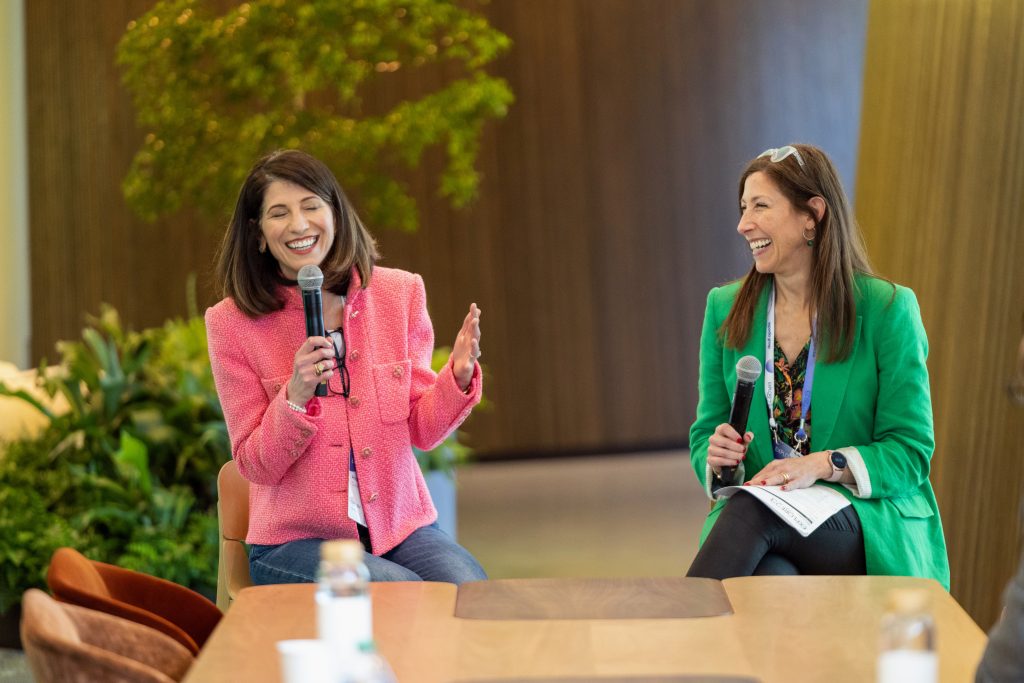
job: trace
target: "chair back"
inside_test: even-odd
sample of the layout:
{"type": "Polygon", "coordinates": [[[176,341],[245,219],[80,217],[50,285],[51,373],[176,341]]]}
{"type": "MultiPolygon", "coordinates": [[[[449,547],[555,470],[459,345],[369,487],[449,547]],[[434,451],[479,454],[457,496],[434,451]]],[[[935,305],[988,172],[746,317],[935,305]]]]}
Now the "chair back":
{"type": "Polygon", "coordinates": [[[182,645],[165,635],[150,628],[117,617],[72,605],[61,604],[39,589],[30,589],[23,595],[21,633],[24,649],[36,683],[82,683],[96,681],[109,681],[117,683],[172,683],[182,679],[194,660],[192,656],[182,645]]]}
{"type": "Polygon", "coordinates": [[[157,630],[179,642],[192,654],[196,654],[221,618],[222,612],[205,597],[187,588],[163,579],[86,558],[75,549],[64,547],[55,551],[47,572],[47,582],[55,598],[62,602],[113,615],[157,630]]]}
{"type": "Polygon", "coordinates": [[[218,571],[217,605],[222,611],[226,611],[240,590],[252,585],[247,555],[244,543],[248,531],[249,513],[249,482],[242,477],[233,459],[223,465],[218,476],[218,523],[220,539],[218,571]]]}

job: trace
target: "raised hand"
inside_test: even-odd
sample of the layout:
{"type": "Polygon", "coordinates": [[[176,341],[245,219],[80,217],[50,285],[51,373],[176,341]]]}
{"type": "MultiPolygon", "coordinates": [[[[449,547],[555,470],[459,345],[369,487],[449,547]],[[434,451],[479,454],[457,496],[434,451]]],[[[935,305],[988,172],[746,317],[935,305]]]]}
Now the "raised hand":
{"type": "Polygon", "coordinates": [[[472,378],[476,360],[481,356],[480,345],[481,333],[480,320],[481,310],[472,302],[468,313],[457,335],[453,349],[453,371],[457,384],[462,391],[466,391],[472,378]]]}

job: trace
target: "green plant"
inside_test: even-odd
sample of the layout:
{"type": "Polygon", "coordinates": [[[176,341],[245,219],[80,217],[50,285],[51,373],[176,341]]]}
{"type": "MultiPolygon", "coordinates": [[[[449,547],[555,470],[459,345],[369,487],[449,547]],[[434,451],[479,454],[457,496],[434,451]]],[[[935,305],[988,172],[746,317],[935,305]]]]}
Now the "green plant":
{"type": "Polygon", "coordinates": [[[104,307],[99,317],[91,318],[79,341],[58,343],[61,365],[49,372],[44,361],[39,371],[40,383],[51,398],[61,395],[67,402],[67,411],[57,412],[25,392],[11,390],[0,382],[0,394],[21,397],[48,416],[50,423],[38,436],[7,442],[0,457],[0,592],[0,613],[19,600],[25,588],[44,585],[44,571],[55,548],[69,544],[92,558],[166,578],[211,595],[216,581],[217,532],[215,483],[217,470],[231,452],[207,357],[205,329],[201,317],[169,321],[164,326],[137,333],[123,329],[115,309],[104,307]]]}
{"type": "MultiPolygon", "coordinates": [[[[414,447],[413,450],[421,470],[425,474],[430,471],[441,471],[452,477],[455,468],[469,461],[473,453],[473,449],[460,441],[466,436],[462,430],[455,430],[439,445],[428,452],[414,447]]],[[[446,364],[451,353],[451,347],[438,347],[433,352],[431,362],[432,369],[436,372],[440,372],[446,364]]],[[[489,406],[483,398],[477,408],[486,410],[489,406]]]]}
{"type": "Polygon", "coordinates": [[[371,225],[416,230],[417,206],[395,174],[402,168],[417,168],[425,150],[439,145],[446,157],[438,191],[458,208],[476,197],[479,179],[475,166],[482,126],[488,119],[504,117],[514,98],[505,80],[490,76],[483,68],[511,45],[508,37],[491,27],[485,18],[449,0],[249,0],[219,17],[201,0],[159,0],[150,11],[130,23],[118,47],[117,60],[136,107],[138,125],[147,133],[122,186],[132,210],[150,221],[185,204],[219,217],[232,200],[252,162],[264,152],[283,147],[301,148],[323,159],[356,196],[371,225]],[[368,82],[388,88],[396,70],[416,70],[433,69],[420,83],[434,81],[443,73],[448,84],[415,100],[400,101],[387,111],[367,113],[363,98],[368,82]]]}

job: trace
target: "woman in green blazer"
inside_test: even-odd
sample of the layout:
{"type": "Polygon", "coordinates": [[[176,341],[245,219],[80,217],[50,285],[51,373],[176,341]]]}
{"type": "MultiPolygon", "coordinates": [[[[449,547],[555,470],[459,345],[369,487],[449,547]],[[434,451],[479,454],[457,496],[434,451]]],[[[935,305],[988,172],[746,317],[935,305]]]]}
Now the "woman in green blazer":
{"type": "Polygon", "coordinates": [[[934,443],[925,333],[913,291],[872,276],[862,239],[832,162],[821,150],[804,144],[769,150],[748,164],[739,182],[740,233],[750,246],[754,264],[743,280],[710,291],[701,339],[698,417],[690,430],[691,462],[713,504],[689,575],[719,578],[757,574],[887,574],[937,578],[948,590],[949,566],[939,513],[928,476],[934,443]],[[726,483],[794,489],[822,485],[834,488],[851,502],[805,538],[752,496],[739,493],[728,499],[714,495],[726,483]],[[756,383],[746,433],[740,436],[728,423],[739,358],[750,355],[768,363],[756,383]]]}

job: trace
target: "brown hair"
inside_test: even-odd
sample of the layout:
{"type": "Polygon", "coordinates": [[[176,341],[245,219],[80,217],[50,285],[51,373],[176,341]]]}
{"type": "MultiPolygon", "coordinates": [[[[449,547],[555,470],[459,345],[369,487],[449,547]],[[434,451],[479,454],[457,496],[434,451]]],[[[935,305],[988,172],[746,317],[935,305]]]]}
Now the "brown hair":
{"type": "Polygon", "coordinates": [[[269,251],[260,254],[259,245],[262,234],[260,223],[265,191],[272,182],[278,180],[291,183],[313,192],[331,206],[335,227],[335,237],[330,250],[320,266],[324,274],[324,287],[335,294],[345,294],[353,267],[358,270],[363,288],[369,285],[374,264],[379,257],[375,241],[363,224],[332,173],[324,163],[304,152],[296,150],[280,150],[266,156],[256,162],[241,187],[233,214],[227,228],[217,256],[216,275],[222,286],[222,296],[231,297],[242,312],[253,318],[281,309],[285,303],[274,293],[278,285],[290,282],[280,274],[278,262],[269,251]]]}
{"type": "MultiPolygon", "coordinates": [[[[741,202],[746,179],[755,172],[762,172],[792,204],[796,210],[816,218],[808,202],[814,197],[821,197],[827,207],[820,221],[816,219],[810,283],[810,316],[817,319],[817,341],[821,348],[827,348],[827,361],[846,359],[851,350],[856,327],[855,273],[873,274],[864,242],[833,163],[823,151],[812,145],[794,144],[804,162],[802,167],[794,154],[775,162],[767,155],[749,161],[739,180],[739,197],[741,202]]],[[[772,281],[772,275],[759,273],[753,266],[743,279],[740,290],[720,331],[730,348],[742,348],[749,339],[755,309],[764,287],[772,281]]]]}

